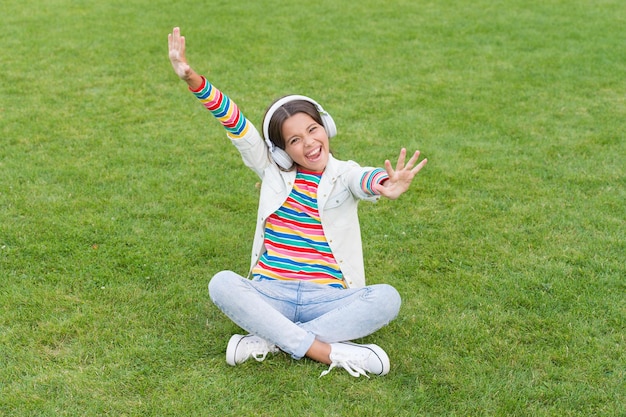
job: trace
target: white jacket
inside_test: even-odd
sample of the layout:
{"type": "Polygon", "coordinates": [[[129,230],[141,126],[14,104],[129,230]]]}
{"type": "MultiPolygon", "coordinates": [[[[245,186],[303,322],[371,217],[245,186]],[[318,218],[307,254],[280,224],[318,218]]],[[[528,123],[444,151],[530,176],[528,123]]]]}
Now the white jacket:
{"type": "MultiPolygon", "coordinates": [[[[357,208],[359,200],[377,201],[380,196],[370,196],[361,189],[361,176],[372,168],[361,167],[353,161],[339,161],[330,155],[329,160],[318,186],[318,208],[324,233],[333,254],[343,274],[347,287],[365,287],[365,276],[360,229],[357,208]]],[[[254,126],[250,124],[249,132],[242,138],[231,140],[240,153],[245,164],[255,172],[262,180],[256,227],[252,250],[250,271],[256,265],[261,255],[265,252],[264,243],[265,220],[284,203],[292,190],[296,174],[295,170],[283,171],[272,161],[266,144],[254,126]]]]}

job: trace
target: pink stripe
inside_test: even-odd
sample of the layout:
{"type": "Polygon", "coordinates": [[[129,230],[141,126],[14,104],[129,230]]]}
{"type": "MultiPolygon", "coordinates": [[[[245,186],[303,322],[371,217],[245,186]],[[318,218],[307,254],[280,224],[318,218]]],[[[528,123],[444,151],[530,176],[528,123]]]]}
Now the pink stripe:
{"type": "Polygon", "coordinates": [[[288,249],[278,248],[270,244],[266,244],[268,251],[274,252],[278,254],[285,255],[290,258],[295,257],[312,260],[319,260],[329,265],[335,265],[334,257],[332,255],[324,256],[323,257],[321,253],[301,252],[296,249],[286,250],[288,249]]]}

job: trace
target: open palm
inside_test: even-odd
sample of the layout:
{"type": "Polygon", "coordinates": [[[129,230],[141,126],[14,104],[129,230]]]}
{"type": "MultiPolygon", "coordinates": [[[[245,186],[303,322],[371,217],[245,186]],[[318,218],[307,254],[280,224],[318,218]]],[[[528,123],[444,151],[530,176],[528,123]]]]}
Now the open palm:
{"type": "Polygon", "coordinates": [[[389,179],[382,184],[377,185],[375,188],[381,195],[390,199],[396,199],[405,192],[407,191],[414,177],[427,163],[427,159],[423,159],[420,163],[416,165],[420,155],[420,151],[416,151],[405,165],[406,155],[406,149],[402,148],[396,164],[395,170],[392,166],[389,160],[385,160],[385,166],[389,179]]]}

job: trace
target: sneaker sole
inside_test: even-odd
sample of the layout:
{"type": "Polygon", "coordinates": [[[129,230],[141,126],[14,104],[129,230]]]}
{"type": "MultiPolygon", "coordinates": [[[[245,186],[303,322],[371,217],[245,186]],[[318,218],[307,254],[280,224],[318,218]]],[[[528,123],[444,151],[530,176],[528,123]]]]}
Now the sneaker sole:
{"type": "Polygon", "coordinates": [[[237,362],[235,360],[235,353],[239,344],[244,338],[246,336],[240,335],[234,335],[229,341],[226,352],[226,362],[232,366],[236,366],[237,362]]]}

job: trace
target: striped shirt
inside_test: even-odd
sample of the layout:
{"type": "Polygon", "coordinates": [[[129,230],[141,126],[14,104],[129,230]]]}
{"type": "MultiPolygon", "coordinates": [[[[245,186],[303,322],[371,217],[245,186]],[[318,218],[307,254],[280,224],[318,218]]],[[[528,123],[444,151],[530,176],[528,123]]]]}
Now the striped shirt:
{"type": "Polygon", "coordinates": [[[265,229],[265,252],[252,272],[255,278],[287,280],[304,280],[344,288],[342,273],[334,257],[323,232],[317,204],[317,190],[322,174],[298,170],[292,191],[281,207],[267,219],[265,229]]]}
{"type": "Polygon", "coordinates": [[[203,77],[203,83],[198,90],[189,89],[199,99],[206,109],[210,111],[220,122],[226,130],[229,137],[236,139],[243,137],[248,132],[249,122],[240,111],[237,105],[231,101],[229,97],[216,88],[203,77]]]}
{"type": "MultiPolygon", "coordinates": [[[[318,209],[317,198],[317,190],[322,174],[300,170],[296,174],[294,186],[288,198],[278,210],[266,220],[264,244],[266,251],[251,272],[255,278],[286,280],[303,280],[341,288],[346,288],[342,273],[334,257],[324,234],[318,209]]],[[[388,176],[384,170],[378,168],[365,172],[361,180],[361,185],[368,194],[375,195],[371,185],[387,180],[388,176]]]]}

